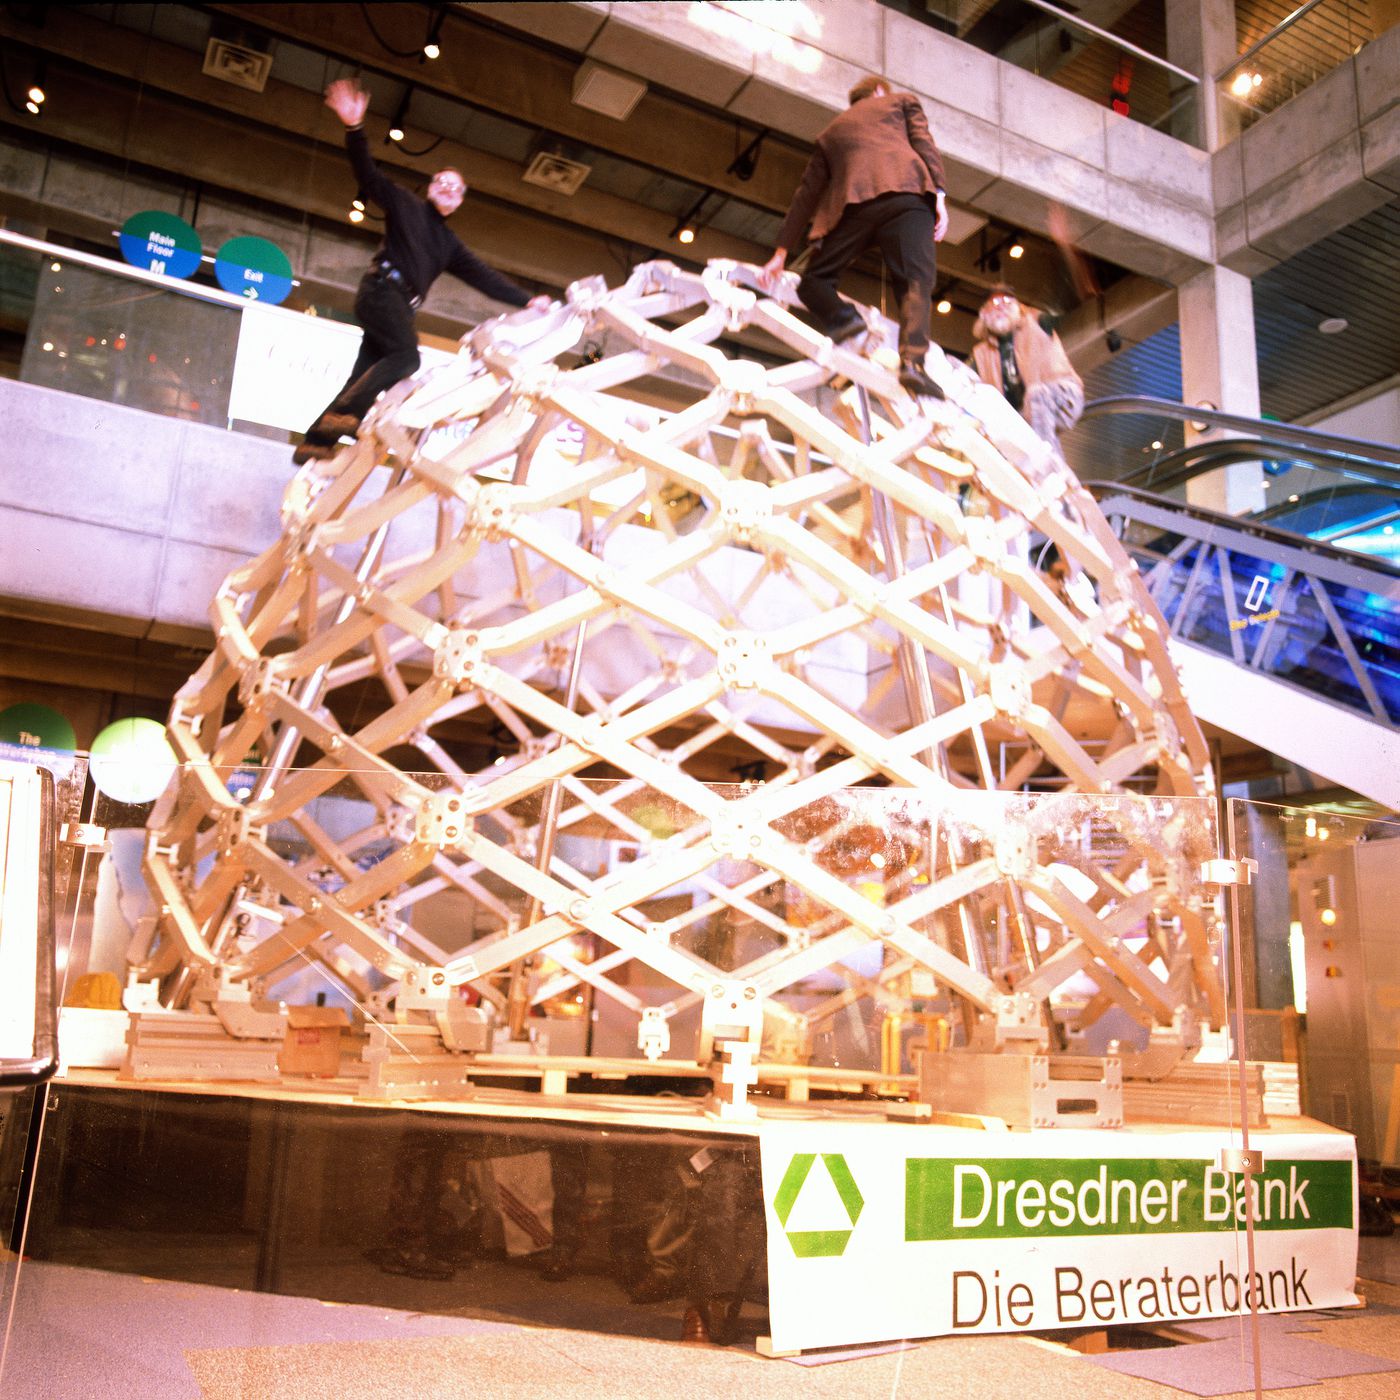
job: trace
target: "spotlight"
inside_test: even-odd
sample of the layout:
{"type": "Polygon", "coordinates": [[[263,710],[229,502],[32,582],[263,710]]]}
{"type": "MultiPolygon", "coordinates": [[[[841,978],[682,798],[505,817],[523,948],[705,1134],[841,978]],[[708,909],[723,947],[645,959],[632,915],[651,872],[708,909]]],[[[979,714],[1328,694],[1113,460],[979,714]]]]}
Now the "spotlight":
{"type": "Polygon", "coordinates": [[[366,207],[364,202],[358,198],[352,201],[352,208],[363,213],[366,207]]]}
{"type": "Polygon", "coordinates": [[[441,49],[438,40],[445,13],[439,8],[435,14],[427,35],[422,51],[423,57],[428,60],[435,60],[440,57],[441,49]]]}
{"type": "Polygon", "coordinates": [[[671,237],[686,245],[693,243],[697,235],[698,228],[702,225],[701,214],[710,195],[710,190],[704,190],[689,208],[680,216],[671,232],[671,237]]]}
{"type": "Polygon", "coordinates": [[[1262,79],[1245,71],[1240,71],[1231,82],[1230,89],[1235,96],[1241,98],[1248,96],[1262,79]]]}
{"type": "Polygon", "coordinates": [[[387,136],[388,140],[396,143],[404,141],[407,115],[409,106],[414,90],[411,84],[406,87],[391,119],[387,136]]]}
{"type": "Polygon", "coordinates": [[[945,298],[938,301],[935,308],[937,313],[941,315],[946,315],[950,313],[952,309],[952,302],[945,298]]]}
{"type": "Polygon", "coordinates": [[[27,96],[30,102],[41,106],[46,99],[46,94],[44,89],[37,81],[28,89],[27,96]]]}
{"type": "Polygon", "coordinates": [[[1319,915],[1320,922],[1325,926],[1331,927],[1336,924],[1338,916],[1336,910],[1330,907],[1326,907],[1320,910],[1319,915]]]}
{"type": "Polygon", "coordinates": [[[28,99],[25,104],[26,110],[33,115],[38,116],[41,110],[39,104],[32,99],[28,99]]]}
{"type": "Polygon", "coordinates": [[[734,175],[738,180],[746,182],[752,178],[757,166],[762,144],[768,134],[765,128],[737,155],[727,168],[727,173],[734,175]]]}
{"type": "Polygon", "coordinates": [[[1024,254],[1025,250],[1024,245],[1017,239],[1010,247],[1008,251],[1009,257],[1013,259],[1020,259],[1024,254]]]}
{"type": "Polygon", "coordinates": [[[61,263],[58,261],[53,261],[50,265],[50,271],[57,272],[61,271],[61,263]]]}
{"type": "Polygon", "coordinates": [[[357,224],[363,221],[365,216],[364,210],[353,208],[349,211],[347,216],[350,222],[357,224]]]}
{"type": "Polygon", "coordinates": [[[1151,449],[1154,451],[1161,451],[1163,446],[1162,442],[1159,440],[1154,440],[1151,444],[1151,449]]]}

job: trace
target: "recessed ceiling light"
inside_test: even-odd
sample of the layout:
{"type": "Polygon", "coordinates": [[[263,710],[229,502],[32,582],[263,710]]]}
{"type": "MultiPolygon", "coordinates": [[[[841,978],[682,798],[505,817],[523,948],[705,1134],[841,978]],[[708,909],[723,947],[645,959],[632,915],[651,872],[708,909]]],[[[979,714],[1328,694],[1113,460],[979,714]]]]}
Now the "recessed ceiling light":
{"type": "Polygon", "coordinates": [[[939,300],[935,309],[939,315],[946,315],[950,313],[952,308],[952,304],[947,298],[939,300]]]}
{"type": "Polygon", "coordinates": [[[1348,329],[1349,323],[1345,317],[1334,316],[1326,318],[1318,324],[1318,332],[1327,335],[1333,335],[1341,333],[1348,329]]]}

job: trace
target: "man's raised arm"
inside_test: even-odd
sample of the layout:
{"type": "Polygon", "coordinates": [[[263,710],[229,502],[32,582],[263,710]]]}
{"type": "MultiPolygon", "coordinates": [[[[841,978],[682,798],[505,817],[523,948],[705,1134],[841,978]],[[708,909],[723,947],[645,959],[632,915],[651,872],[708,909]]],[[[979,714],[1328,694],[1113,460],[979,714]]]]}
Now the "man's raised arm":
{"type": "Polygon", "coordinates": [[[366,90],[350,79],[338,79],[326,88],[325,103],[338,117],[346,129],[347,153],[361,193],[382,208],[386,209],[396,187],[380,170],[370,154],[367,140],[362,129],[370,98],[366,90]]]}

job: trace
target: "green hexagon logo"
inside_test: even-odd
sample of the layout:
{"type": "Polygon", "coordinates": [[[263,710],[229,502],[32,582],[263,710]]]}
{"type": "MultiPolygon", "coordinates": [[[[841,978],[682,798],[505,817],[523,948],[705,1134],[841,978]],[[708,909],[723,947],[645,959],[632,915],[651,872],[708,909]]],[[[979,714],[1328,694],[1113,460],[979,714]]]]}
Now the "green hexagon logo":
{"type": "MultiPolygon", "coordinates": [[[[785,1230],[796,1258],[837,1257],[843,1253],[863,1208],[863,1199],[844,1157],[839,1154],[820,1154],[820,1159],[844,1207],[852,1228],[829,1230],[785,1230]]],[[[794,1154],[773,1199],[773,1209],[784,1228],[819,1155],[811,1153],[794,1154]]]]}

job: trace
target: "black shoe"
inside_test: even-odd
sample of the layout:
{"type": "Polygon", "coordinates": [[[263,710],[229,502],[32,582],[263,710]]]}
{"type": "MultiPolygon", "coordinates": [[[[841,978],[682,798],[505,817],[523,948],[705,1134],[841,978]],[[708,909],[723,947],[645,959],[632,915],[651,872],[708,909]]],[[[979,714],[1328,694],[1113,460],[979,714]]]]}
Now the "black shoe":
{"type": "Polygon", "coordinates": [[[840,322],[827,333],[833,344],[842,344],[866,332],[867,328],[865,321],[858,316],[854,316],[840,322]]]}
{"type": "Polygon", "coordinates": [[[541,1278],[545,1281],[554,1283],[566,1281],[573,1275],[575,1267],[575,1257],[573,1251],[555,1246],[546,1251],[541,1260],[540,1271],[541,1278]]]}
{"type": "Polygon", "coordinates": [[[706,1333],[710,1341],[716,1345],[727,1346],[736,1341],[739,1335],[739,1316],[743,1298],[733,1295],[716,1295],[702,1301],[696,1305],[706,1333]]]}
{"type": "Polygon", "coordinates": [[[630,1302],[637,1305],[670,1301],[681,1296],[684,1291],[681,1278],[669,1275],[652,1273],[647,1275],[629,1291],[630,1302]]]}
{"type": "Polygon", "coordinates": [[[941,400],[946,397],[941,387],[928,376],[922,364],[915,360],[902,360],[898,376],[900,385],[913,395],[941,400]]]}

